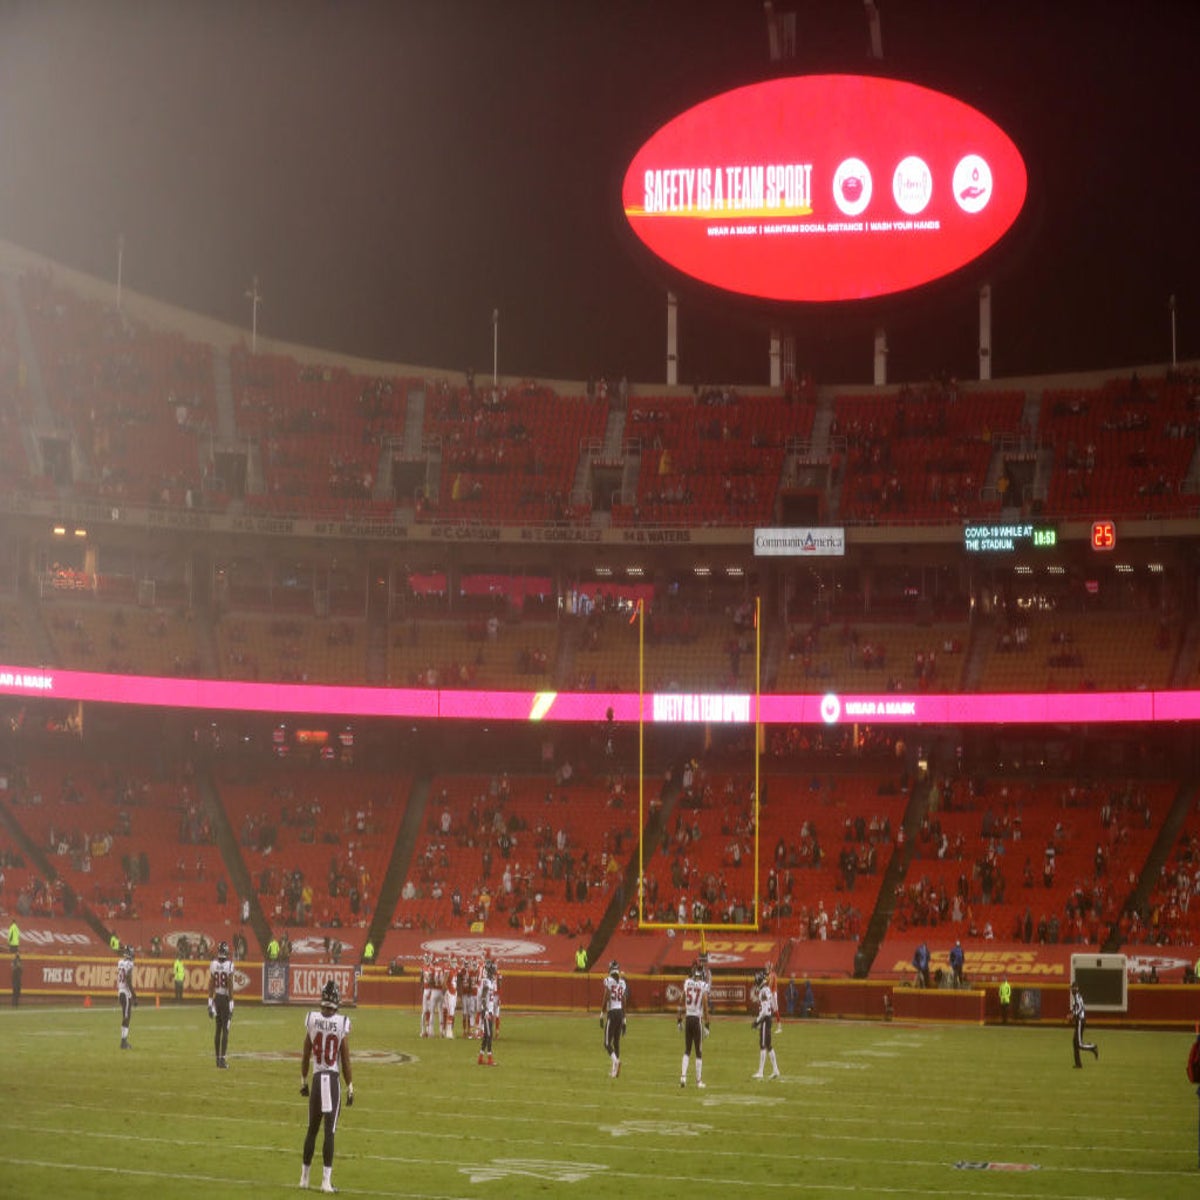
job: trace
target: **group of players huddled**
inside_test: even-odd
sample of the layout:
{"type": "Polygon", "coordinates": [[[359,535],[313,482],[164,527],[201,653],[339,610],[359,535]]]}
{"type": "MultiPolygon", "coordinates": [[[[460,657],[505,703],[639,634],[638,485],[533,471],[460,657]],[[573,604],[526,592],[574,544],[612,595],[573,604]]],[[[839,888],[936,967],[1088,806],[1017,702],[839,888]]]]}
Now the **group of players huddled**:
{"type": "Polygon", "coordinates": [[[459,961],[453,958],[444,960],[426,954],[421,967],[421,1007],[420,1036],[453,1038],[456,1015],[460,997],[462,1001],[462,1037],[480,1040],[478,1065],[495,1065],[493,1055],[493,1039],[499,1028],[501,1011],[500,992],[501,977],[493,960],[475,957],[459,961]]]}

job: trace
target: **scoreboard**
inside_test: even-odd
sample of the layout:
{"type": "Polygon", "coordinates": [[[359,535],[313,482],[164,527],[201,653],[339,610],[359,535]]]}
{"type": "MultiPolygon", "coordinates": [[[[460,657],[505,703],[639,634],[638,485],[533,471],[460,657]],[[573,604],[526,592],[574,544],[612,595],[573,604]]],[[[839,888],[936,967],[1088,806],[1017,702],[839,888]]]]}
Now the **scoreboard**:
{"type": "Polygon", "coordinates": [[[1058,544],[1058,531],[1056,525],[1014,522],[1004,523],[970,524],[964,527],[964,549],[969,553],[1011,553],[1027,549],[1054,550],[1058,544]]]}

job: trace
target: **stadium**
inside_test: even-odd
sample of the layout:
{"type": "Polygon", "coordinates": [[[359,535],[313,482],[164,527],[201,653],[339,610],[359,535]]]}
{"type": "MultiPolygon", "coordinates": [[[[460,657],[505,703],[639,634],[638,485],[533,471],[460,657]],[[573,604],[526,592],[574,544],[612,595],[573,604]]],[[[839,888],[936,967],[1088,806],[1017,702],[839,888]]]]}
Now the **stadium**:
{"type": "MultiPolygon", "coordinates": [[[[18,1195],[180,1195],[294,1186],[304,1111],[292,1103],[300,1017],[332,979],[351,1022],[358,1106],[339,1123],[337,1186],[351,1195],[735,1194],[1190,1195],[1194,1117],[1183,1067],[1200,1020],[1200,917],[1189,909],[1200,875],[1200,618],[1196,592],[1200,491],[1200,365],[1178,349],[1175,288],[1150,333],[1101,334],[1081,317],[1035,348],[1042,312],[1014,312],[1003,297],[1043,287],[1058,228],[1053,160],[1010,95],[882,48],[892,19],[869,2],[852,17],[868,57],[847,70],[850,17],[754,6],[731,21],[730,66],[666,78],[600,153],[609,248],[628,260],[638,348],[500,339],[518,300],[503,300],[460,347],[433,336],[403,360],[305,314],[273,318],[265,274],[224,308],[191,288],[130,282],[122,233],[115,271],[37,231],[0,243],[0,713],[0,914],[14,930],[0,972],[16,1065],[31,1087],[0,1165],[18,1195]],[[479,1076],[471,1026],[422,1014],[432,979],[481,977],[487,961],[502,980],[496,1075],[479,1076]],[[932,140],[890,178],[899,219],[872,221],[872,166],[906,113],[932,140]],[[236,966],[228,1077],[211,1072],[210,959],[225,942],[236,966]],[[704,1094],[679,1056],[685,980],[698,971],[711,984],[704,1094]],[[1073,983],[1085,998],[1102,1087],[1082,1089],[1067,1052],[1073,983]],[[625,1065],[594,1029],[610,973],[629,986],[625,1065]],[[766,1093],[758,1047],[759,972],[771,971],[781,1076],[766,1093]],[[113,999],[127,958],[140,1003],[117,1039],[113,999]],[[793,128],[815,109],[829,120],[801,151],[793,128]],[[976,175],[944,193],[942,159],[976,175]],[[471,1112],[477,1129],[451,1135],[446,1114],[471,1112]]],[[[531,47],[554,38],[554,19],[535,4],[522,8],[531,47]]],[[[900,48],[930,16],[896,6],[900,48]]],[[[700,6],[711,39],[728,6],[700,6]]]]}

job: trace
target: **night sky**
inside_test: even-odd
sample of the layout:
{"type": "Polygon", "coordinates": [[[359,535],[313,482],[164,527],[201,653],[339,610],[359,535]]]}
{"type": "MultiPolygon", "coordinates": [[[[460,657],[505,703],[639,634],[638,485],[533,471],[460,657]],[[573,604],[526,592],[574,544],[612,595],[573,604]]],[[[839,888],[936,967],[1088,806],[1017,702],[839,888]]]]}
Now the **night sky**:
{"type": "MultiPolygon", "coordinates": [[[[1168,296],[1177,295],[1179,358],[1200,356],[1200,232],[1197,227],[1200,139],[1200,5],[1190,0],[1008,0],[880,0],[884,62],[869,62],[867,18],[861,0],[776,0],[776,10],[797,12],[797,57],[784,65],[770,63],[762,0],[391,0],[0,0],[0,237],[95,275],[115,279],[118,236],[123,233],[125,286],[248,327],[250,277],[261,278],[260,333],[378,359],[491,373],[493,308],[498,308],[501,373],[576,378],[602,373],[649,382],[664,379],[666,277],[639,248],[620,214],[620,182],[632,153],[670,116],[725,89],[778,75],[875,69],[958,96],[1002,125],[1025,155],[1032,182],[1026,215],[987,267],[994,287],[994,373],[999,376],[1167,362],[1171,350],[1168,296]]],[[[766,383],[768,324],[794,332],[800,361],[821,382],[870,383],[872,328],[888,325],[892,380],[976,373],[976,285],[969,271],[960,280],[874,309],[758,311],[724,294],[681,286],[680,380],[766,383]]]]}

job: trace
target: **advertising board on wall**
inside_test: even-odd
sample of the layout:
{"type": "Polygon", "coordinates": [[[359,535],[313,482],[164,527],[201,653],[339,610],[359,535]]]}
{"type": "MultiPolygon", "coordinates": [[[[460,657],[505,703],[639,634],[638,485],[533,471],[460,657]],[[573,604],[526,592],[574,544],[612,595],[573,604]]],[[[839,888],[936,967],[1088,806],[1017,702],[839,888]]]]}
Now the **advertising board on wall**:
{"type": "Polygon", "coordinates": [[[791,528],[757,528],[754,532],[754,553],[756,557],[843,557],[846,551],[846,536],[844,527],[795,527],[791,528]]]}

